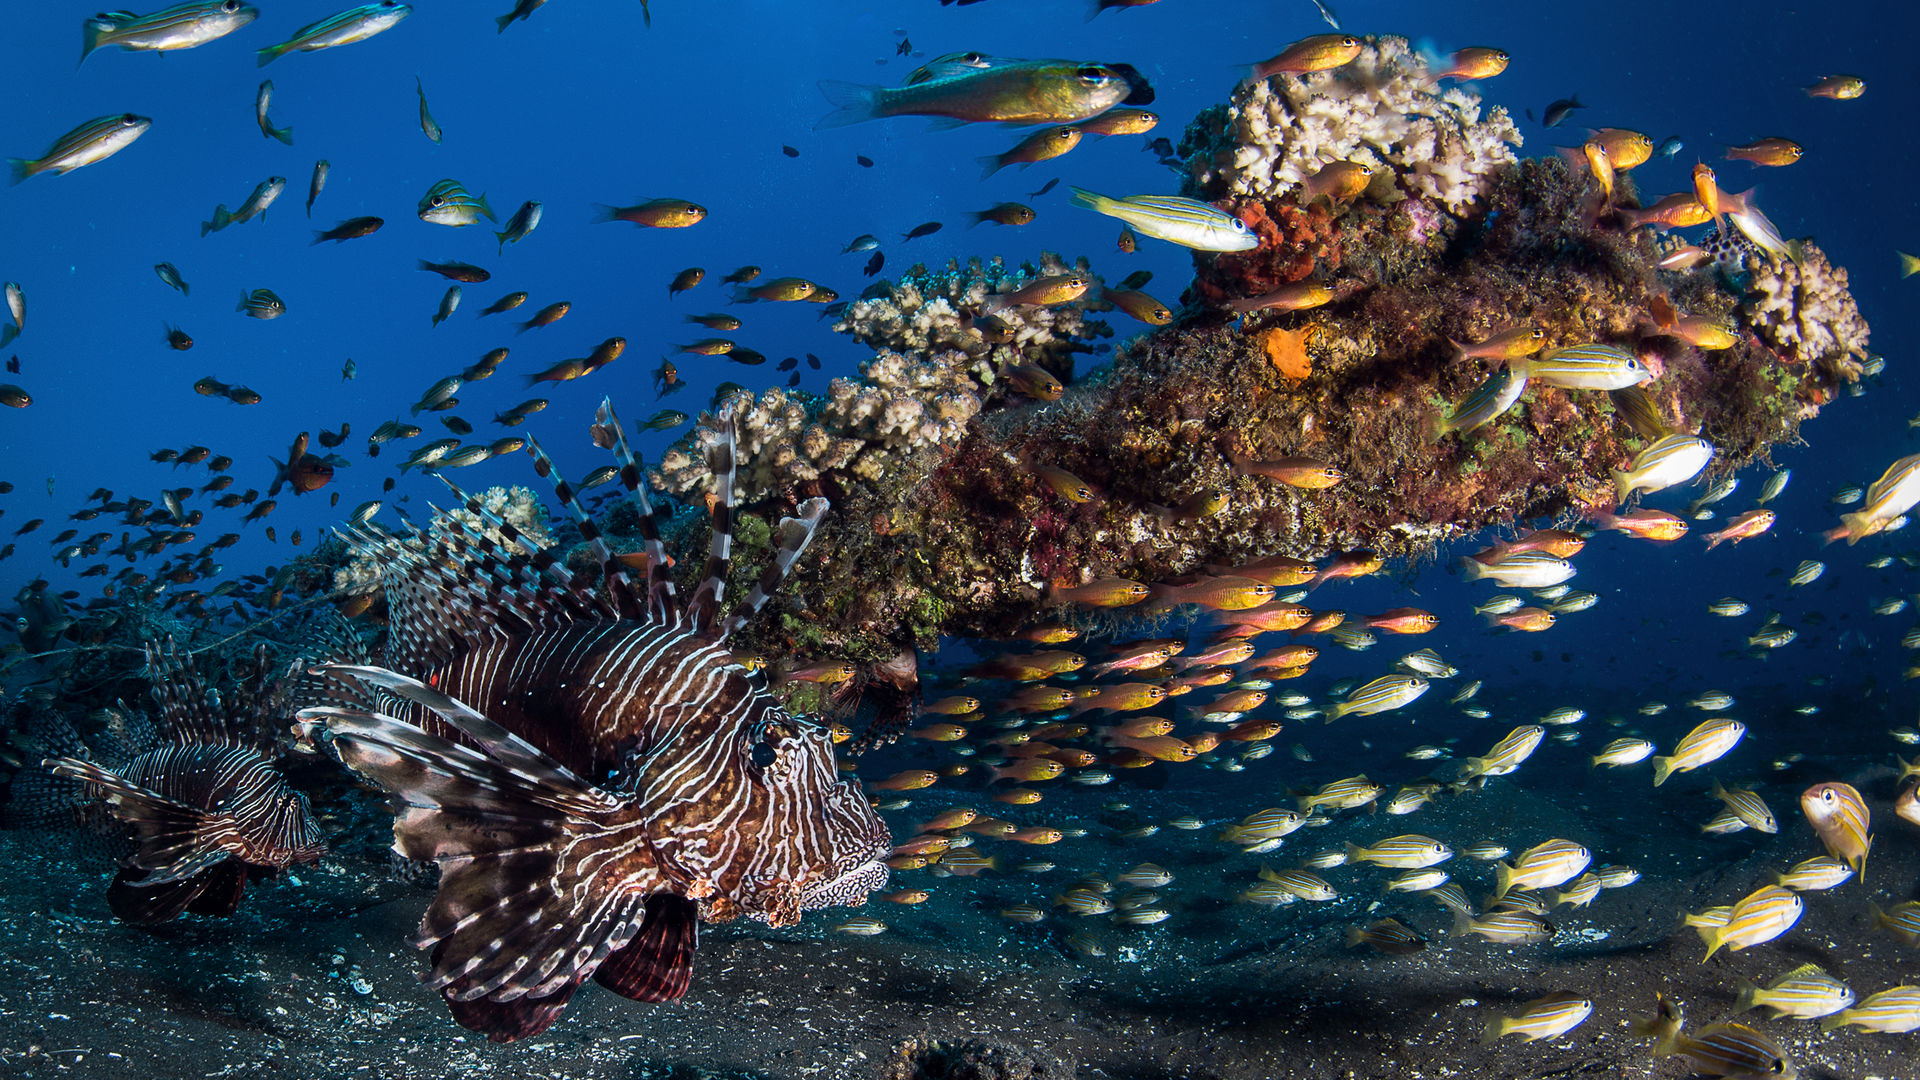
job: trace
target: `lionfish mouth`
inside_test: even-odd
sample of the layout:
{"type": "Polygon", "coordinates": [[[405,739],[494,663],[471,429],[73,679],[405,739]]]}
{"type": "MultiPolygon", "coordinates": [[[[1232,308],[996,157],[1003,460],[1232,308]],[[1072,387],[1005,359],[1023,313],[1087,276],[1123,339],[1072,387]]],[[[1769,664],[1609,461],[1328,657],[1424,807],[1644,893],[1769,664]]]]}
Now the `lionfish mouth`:
{"type": "Polygon", "coordinates": [[[869,893],[882,887],[887,881],[889,868],[883,859],[889,849],[883,848],[864,860],[853,864],[832,877],[819,879],[808,883],[802,888],[798,900],[800,909],[809,910],[832,906],[862,904],[869,893]]]}

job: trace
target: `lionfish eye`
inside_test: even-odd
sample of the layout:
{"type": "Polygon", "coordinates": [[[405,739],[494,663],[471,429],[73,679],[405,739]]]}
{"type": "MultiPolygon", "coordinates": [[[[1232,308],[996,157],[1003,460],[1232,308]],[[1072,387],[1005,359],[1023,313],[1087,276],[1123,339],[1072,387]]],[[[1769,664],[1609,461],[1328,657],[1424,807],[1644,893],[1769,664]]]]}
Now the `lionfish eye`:
{"type": "Polygon", "coordinates": [[[750,756],[752,763],[757,767],[763,769],[770,767],[777,760],[777,752],[770,746],[765,743],[759,743],[754,746],[750,756]]]}

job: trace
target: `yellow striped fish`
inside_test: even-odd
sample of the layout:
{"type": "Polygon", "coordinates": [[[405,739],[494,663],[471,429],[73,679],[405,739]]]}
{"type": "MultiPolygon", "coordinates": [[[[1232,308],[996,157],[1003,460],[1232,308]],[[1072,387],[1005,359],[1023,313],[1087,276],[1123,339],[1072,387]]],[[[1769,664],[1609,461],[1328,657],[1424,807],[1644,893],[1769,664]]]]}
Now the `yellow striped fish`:
{"type": "Polygon", "coordinates": [[[1072,204],[1124,221],[1138,233],[1197,250],[1227,252],[1250,250],[1259,246],[1260,241],[1239,218],[1199,201],[1175,196],[1143,195],[1113,198],[1076,187],[1070,187],[1072,204]]]}
{"type": "Polygon", "coordinates": [[[316,51],[361,42],[394,27],[413,12],[410,6],[397,0],[378,0],[333,15],[302,27],[286,42],[257,50],[257,66],[264,66],[290,51],[316,51]]]}
{"type": "Polygon", "coordinates": [[[147,131],[151,124],[151,118],[129,113],[96,118],[80,125],[58,138],[43,156],[37,159],[9,158],[10,182],[15,184],[41,173],[62,174],[103,160],[123,150],[147,131]]]}
{"type": "Polygon", "coordinates": [[[1715,448],[1706,440],[1694,435],[1671,433],[1660,438],[1643,449],[1636,455],[1629,469],[1613,471],[1616,499],[1623,503],[1636,491],[1656,492],[1690,481],[1702,471],[1715,455],[1715,448]]]}
{"type": "Polygon", "coordinates": [[[1549,351],[1536,357],[1514,359],[1508,363],[1526,377],[1548,385],[1565,389],[1616,390],[1636,386],[1651,379],[1653,374],[1632,353],[1618,347],[1597,343],[1588,343],[1549,351]]]}
{"type": "Polygon", "coordinates": [[[84,20],[82,62],[96,49],[112,46],[131,51],[168,51],[194,48],[230,34],[258,17],[258,8],[238,0],[194,0],[143,16],[137,16],[125,11],[102,12],[84,20]]]}
{"type": "Polygon", "coordinates": [[[1788,972],[1763,988],[1748,980],[1742,980],[1742,988],[1734,1010],[1736,1014],[1761,1007],[1774,1009],[1776,1017],[1814,1019],[1831,1015],[1853,1004],[1856,996],[1845,983],[1827,973],[1816,964],[1808,963],[1788,972]]]}
{"type": "Polygon", "coordinates": [[[1617,767],[1634,764],[1645,760],[1653,754],[1656,748],[1652,743],[1644,739],[1634,738],[1621,738],[1611,742],[1597,755],[1591,759],[1593,767],[1617,767]]]}
{"type": "Polygon", "coordinates": [[[1800,796],[1803,812],[1832,857],[1842,860],[1864,880],[1864,862],[1872,843],[1869,810],[1858,790],[1846,783],[1828,782],[1811,786],[1800,796]]]}
{"type": "Polygon", "coordinates": [[[1263,866],[1259,875],[1261,881],[1270,883],[1280,891],[1295,898],[1313,901],[1329,901],[1337,898],[1338,894],[1332,885],[1323,878],[1309,871],[1296,869],[1277,872],[1263,866]]]}
{"type": "Polygon", "coordinates": [[[1683,1033],[1683,1014],[1680,1006],[1663,995],[1657,995],[1656,1012],[1652,1018],[1634,1023],[1635,1032],[1655,1038],[1653,1051],[1656,1056],[1685,1056],[1696,1072],[1710,1076],[1766,1076],[1792,1080],[1797,1074],[1794,1065],[1777,1046],[1754,1029],[1737,1023],[1714,1024],[1702,1029],[1696,1037],[1683,1033]]]}
{"type": "Polygon", "coordinates": [[[1853,1007],[1826,1017],[1821,1024],[1822,1030],[1827,1031],[1850,1025],[1869,1031],[1888,1033],[1902,1033],[1920,1029],[1920,986],[1902,985],[1873,994],[1853,1007]]]}
{"type": "Polygon", "coordinates": [[[1407,834],[1389,838],[1370,846],[1363,846],[1347,843],[1346,850],[1348,863],[1366,862],[1376,866],[1399,869],[1413,869],[1433,866],[1453,857],[1453,852],[1447,845],[1430,837],[1416,834],[1407,834]]]}
{"type": "Polygon", "coordinates": [[[1778,826],[1774,814],[1761,797],[1752,791],[1741,789],[1726,789],[1716,779],[1710,790],[1710,796],[1722,801],[1728,810],[1747,827],[1769,834],[1778,833],[1778,826]]]}
{"type": "Polygon", "coordinates": [[[1746,730],[1743,723],[1723,717],[1717,717],[1700,723],[1680,740],[1671,756],[1653,757],[1654,787],[1660,787],[1673,773],[1693,770],[1717,760],[1730,751],[1743,737],[1746,730]]]}
{"type": "Polygon", "coordinates": [[[1417,675],[1395,674],[1380,677],[1356,689],[1343,701],[1327,710],[1326,721],[1330,723],[1346,715],[1372,715],[1398,709],[1409,704],[1426,692],[1430,685],[1428,680],[1417,675]]]}
{"type": "Polygon", "coordinates": [[[1797,863],[1784,874],[1776,875],[1776,883],[1796,891],[1821,891],[1836,887],[1855,876],[1852,869],[1844,863],[1829,856],[1815,856],[1797,863]]]}
{"type": "Polygon", "coordinates": [[[1477,934],[1494,943],[1503,944],[1533,943],[1546,940],[1554,935],[1554,927],[1540,916],[1522,911],[1496,910],[1475,918],[1463,912],[1456,912],[1453,930],[1454,935],[1477,934]]]}
{"type": "Polygon", "coordinates": [[[1462,780],[1480,776],[1497,776],[1511,774],[1537,749],[1545,735],[1545,727],[1536,724],[1516,727],[1491,748],[1486,755],[1466,758],[1462,780]]]}
{"type": "Polygon", "coordinates": [[[1877,904],[1871,905],[1871,925],[1873,930],[1885,930],[1909,946],[1920,945],[1920,902],[1905,901],[1888,910],[1882,910],[1877,904]]]}
{"type": "Polygon", "coordinates": [[[1296,802],[1300,813],[1305,814],[1320,806],[1329,806],[1335,809],[1350,809],[1372,802],[1384,792],[1383,788],[1362,775],[1328,783],[1312,793],[1298,796],[1296,802]]]}
{"type": "Polygon", "coordinates": [[[1775,939],[1792,927],[1804,912],[1804,902],[1798,894],[1777,885],[1764,885],[1733,904],[1724,925],[1701,926],[1696,928],[1708,950],[1702,964],[1723,947],[1737,951],[1775,939]]]}
{"type": "Polygon", "coordinates": [[[1483,1045],[1492,1043],[1510,1034],[1522,1035],[1529,1042],[1559,1037],[1582,1023],[1591,1015],[1593,1004],[1590,999],[1571,992],[1556,992],[1525,1003],[1516,1017],[1495,1017],[1489,1020],[1481,1041],[1483,1045]]]}
{"type": "Polygon", "coordinates": [[[1584,871],[1591,862],[1591,852],[1585,847],[1571,840],[1555,838],[1541,843],[1521,853],[1511,866],[1505,863],[1496,864],[1497,898],[1503,897],[1514,888],[1546,888],[1560,885],[1584,871]]]}

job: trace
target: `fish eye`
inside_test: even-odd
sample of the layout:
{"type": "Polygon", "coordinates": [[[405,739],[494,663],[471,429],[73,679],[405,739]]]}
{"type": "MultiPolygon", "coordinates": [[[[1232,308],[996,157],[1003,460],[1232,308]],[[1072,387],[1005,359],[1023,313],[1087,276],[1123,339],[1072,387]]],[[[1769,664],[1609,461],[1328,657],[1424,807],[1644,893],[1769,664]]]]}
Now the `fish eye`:
{"type": "Polygon", "coordinates": [[[764,743],[759,743],[754,746],[750,756],[755,767],[763,769],[771,766],[777,758],[777,752],[770,746],[764,743]]]}
{"type": "Polygon", "coordinates": [[[1096,86],[1105,84],[1113,78],[1112,73],[1102,67],[1088,64],[1077,69],[1076,74],[1083,83],[1096,86]]]}
{"type": "Polygon", "coordinates": [[[128,113],[121,116],[121,125],[129,127],[138,125],[139,119],[135,114],[128,113]]]}
{"type": "Polygon", "coordinates": [[[1342,45],[1346,47],[1356,47],[1360,44],[1358,40],[1350,35],[1342,39],[1342,45]]]}
{"type": "Polygon", "coordinates": [[[221,6],[221,10],[226,13],[234,13],[238,11],[241,5],[238,0],[224,0],[221,6]]]}
{"type": "Polygon", "coordinates": [[[1236,233],[1244,233],[1248,230],[1245,222],[1235,218],[1232,223],[1232,227],[1236,233]]]}
{"type": "Polygon", "coordinates": [[[431,197],[430,201],[430,205],[436,207],[444,205],[446,200],[443,196],[436,195],[431,197]]]}

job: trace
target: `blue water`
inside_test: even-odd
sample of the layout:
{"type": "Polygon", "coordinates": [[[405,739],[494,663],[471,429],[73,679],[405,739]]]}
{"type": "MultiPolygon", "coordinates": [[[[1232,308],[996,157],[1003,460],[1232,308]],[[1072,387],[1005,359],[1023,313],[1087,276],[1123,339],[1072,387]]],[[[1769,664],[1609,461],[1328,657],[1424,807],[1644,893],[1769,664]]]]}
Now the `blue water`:
{"type": "MultiPolygon", "coordinates": [[[[118,157],[0,192],[0,278],[21,282],[28,327],[7,349],[35,400],[27,410],[0,410],[0,542],[30,517],[47,520],[0,565],[0,597],[39,577],[91,597],[99,586],[47,560],[47,542],[94,488],[155,499],[162,488],[205,481],[204,469],[150,463],[160,447],[208,446],[235,459],[233,491],[271,483],[275,458],[301,430],[354,429],[340,452],[354,463],[314,494],[282,493],[266,531],[212,510],[200,538],[241,530],[244,541],[220,554],[227,574],[288,560],[296,528],[310,545],[382,484],[411,447],[394,443],[369,460],[363,439],[433,384],[502,344],[513,354],[491,380],[468,385],[457,413],[476,423],[476,440],[503,433],[485,421],[537,394],[553,400],[520,431],[540,436],[572,476],[604,460],[580,436],[603,394],[633,422],[654,409],[650,373],[672,345],[710,335],[683,315],[732,310],[748,324],[733,337],[775,360],[815,353],[824,362],[799,368],[804,390],[853,373],[867,352],[834,333],[811,304],[729,307],[720,277],[743,264],[808,277],[854,297],[868,253],[839,254],[859,234],[884,240],[885,277],[960,257],[1086,255],[1111,279],[1140,268],[1155,272],[1154,294],[1172,301],[1190,275],[1189,253],[1157,242],[1128,257],[1114,251],[1112,222],[1067,206],[1066,184],[1117,192],[1174,192],[1179,179],[1142,150],[1144,139],[1091,139],[1062,159],[980,180],[975,158],[1011,144],[1007,131],[983,127],[931,132],[916,118],[817,131],[820,78],[896,84],[912,66],[948,50],[1134,63],[1154,83],[1160,135],[1175,141],[1196,111],[1225,99],[1245,63],[1325,27],[1307,0],[1170,0],[1085,21],[1085,5],[1067,0],[996,0],[953,9],[922,0],[894,4],[654,1],[652,27],[629,0],[557,0],[497,34],[492,19],[509,3],[423,2],[397,29],[368,42],[255,67],[253,50],[335,10],[333,0],[264,0],[265,15],[227,40],[165,56],[98,51],[76,70],[77,24],[91,6],[15,3],[6,15],[0,150],[29,158],[86,118],[130,110],[153,118],[152,130],[118,157]],[[487,195],[503,226],[430,226],[415,217],[415,203],[436,180],[451,178],[487,195]],[[593,204],[682,196],[711,215],[683,231],[592,223],[593,204]],[[523,377],[618,334],[629,349],[611,368],[573,383],[526,388],[523,377]],[[219,202],[235,208],[259,181],[287,178],[287,192],[262,219],[201,238],[200,224],[219,202]],[[459,313],[429,324],[447,284],[415,259],[472,261],[494,274],[466,287],[459,313]],[[1030,200],[1039,219],[1020,229],[964,228],[966,211],[1030,200]],[[527,198],[545,205],[537,232],[497,253],[492,228],[503,227],[527,198]],[[252,117],[256,86],[271,77],[274,123],[294,129],[291,147],[264,138],[252,117]],[[370,238],[312,246],[313,232],[359,214],[385,218],[370,238]],[[288,303],[277,321],[245,319],[233,310],[245,290],[271,287],[288,303]],[[259,390],[249,408],[192,392],[205,374],[259,390]],[[512,325],[548,302],[572,301],[572,313],[552,327],[516,336],[512,325]],[[421,135],[413,80],[421,80],[446,140],[421,135]],[[310,221],[302,209],[312,163],[333,164],[310,221]],[[477,311],[511,289],[530,301],[515,313],[481,319],[477,311]],[[193,286],[185,298],[156,279],[152,266],[170,260],[193,286]],[[701,266],[707,281],[675,299],[666,284],[680,269],[701,266]],[[196,339],[190,353],[165,346],[163,327],[178,323],[196,339]],[[1063,187],[1035,200],[1026,195],[1057,176],[1063,187]],[[946,227],[902,242],[927,220],[946,227]]],[[[1679,190],[1703,159],[1716,165],[1724,189],[1758,188],[1756,199],[1786,235],[1812,236],[1849,272],[1885,374],[1802,430],[1804,445],[1775,448],[1795,478],[1774,505],[1780,522],[1766,537],[1704,554],[1697,534],[1671,547],[1601,533],[1581,556],[1574,583],[1603,599],[1546,635],[1489,634],[1467,613],[1490,586],[1465,586],[1446,559],[1336,585],[1350,612],[1406,604],[1442,612],[1444,631],[1323,654],[1306,690],[1373,675],[1401,653],[1434,646],[1517,715],[1562,704],[1625,717],[1643,702],[1726,689],[1780,722],[1752,764],[1805,748],[1786,736],[1829,717],[1872,716],[1877,729],[1911,720],[1898,639],[1914,623],[1872,614],[1874,600],[1913,594],[1913,571],[1863,564],[1912,547],[1907,532],[1821,553],[1819,535],[1834,524],[1833,492],[1915,450],[1910,366],[1919,280],[1900,281],[1893,248],[1920,248],[1911,133],[1920,77],[1911,59],[1916,19],[1903,4],[1747,4],[1709,12],[1646,2],[1560,10],[1534,2],[1337,4],[1345,31],[1398,34],[1446,50],[1496,44],[1514,55],[1509,71],[1479,87],[1516,115],[1529,156],[1578,143],[1587,125],[1679,136],[1686,148],[1634,173],[1644,192],[1679,190]],[[1808,148],[1787,170],[1719,161],[1719,146],[1784,134],[1808,148]],[[1799,639],[1764,659],[1747,657],[1743,638],[1777,607],[1799,639]],[[1852,102],[1811,99],[1799,87],[1842,70],[1864,76],[1870,89],[1852,102]],[[1522,112],[1575,93],[1588,107],[1556,131],[1522,112]],[[1782,571],[1825,558],[1817,583],[1789,592],[1782,571]],[[1754,606],[1738,621],[1705,613],[1705,604],[1733,594],[1754,606]],[[1820,703],[1822,720],[1794,720],[1787,710],[1820,703]]],[[[661,406],[697,413],[724,380],[758,388],[785,383],[772,367],[673,357],[688,386],[661,406]]],[[[1408,715],[1416,742],[1458,735],[1440,683],[1408,715]]],[[[464,487],[535,482],[523,456],[482,463],[457,478],[464,487]]],[[[436,480],[404,476],[392,495],[419,517],[446,494],[436,480]]],[[[1745,507],[1770,470],[1754,467],[1722,510],[1745,507]]],[[[1462,739],[1474,753],[1509,725],[1490,720],[1462,739]]],[[[649,433],[638,447],[651,460],[678,434],[649,433]]],[[[1695,491],[1671,491],[1651,501],[1677,511],[1695,491]]]]}

